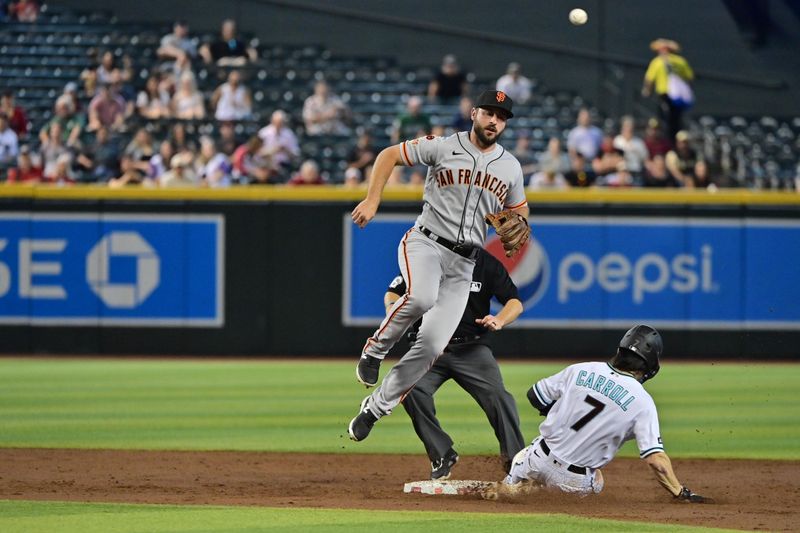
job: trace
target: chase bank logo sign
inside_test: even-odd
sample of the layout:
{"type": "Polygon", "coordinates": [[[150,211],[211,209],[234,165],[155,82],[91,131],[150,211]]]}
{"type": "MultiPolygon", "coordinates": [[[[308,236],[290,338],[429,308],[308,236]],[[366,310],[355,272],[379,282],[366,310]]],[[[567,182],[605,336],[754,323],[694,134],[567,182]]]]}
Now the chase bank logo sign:
{"type": "Polygon", "coordinates": [[[0,213],[0,324],[151,326],[196,326],[221,327],[224,323],[224,218],[217,215],[27,213],[0,213]]]}
{"type": "Polygon", "coordinates": [[[138,232],[112,232],[95,245],[87,256],[86,262],[87,282],[94,293],[110,308],[134,308],[144,302],[160,284],[160,259],[157,253],[138,232]],[[133,281],[128,283],[112,283],[111,278],[111,257],[132,257],[135,261],[135,276],[133,281]]]}

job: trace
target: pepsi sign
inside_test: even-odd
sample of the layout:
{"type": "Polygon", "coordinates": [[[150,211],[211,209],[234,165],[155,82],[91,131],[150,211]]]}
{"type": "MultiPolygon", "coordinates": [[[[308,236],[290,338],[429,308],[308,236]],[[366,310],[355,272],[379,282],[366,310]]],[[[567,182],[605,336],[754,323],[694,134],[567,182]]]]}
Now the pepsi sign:
{"type": "MultiPolygon", "coordinates": [[[[533,238],[515,258],[505,258],[498,237],[491,233],[484,246],[506,266],[518,288],[525,310],[516,323],[516,327],[611,328],[627,327],[634,322],[645,321],[657,327],[681,329],[800,329],[800,286],[794,266],[800,261],[800,222],[793,220],[682,218],[586,217],[531,216],[533,238]]],[[[381,215],[362,231],[345,219],[345,234],[343,323],[350,325],[377,325],[383,317],[382,298],[387,284],[397,273],[396,247],[404,232],[414,223],[414,216],[381,215]]]]}

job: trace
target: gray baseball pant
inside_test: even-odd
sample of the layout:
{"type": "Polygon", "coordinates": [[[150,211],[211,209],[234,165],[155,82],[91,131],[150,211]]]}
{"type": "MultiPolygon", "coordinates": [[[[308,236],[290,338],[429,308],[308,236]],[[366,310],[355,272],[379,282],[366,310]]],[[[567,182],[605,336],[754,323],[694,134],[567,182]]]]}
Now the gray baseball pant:
{"type": "Polygon", "coordinates": [[[414,227],[406,233],[398,248],[398,263],[407,286],[407,292],[396,301],[376,332],[366,343],[363,353],[382,359],[412,324],[424,316],[416,341],[395,365],[371,395],[367,406],[378,416],[389,415],[413,386],[429,371],[437,357],[442,353],[458,324],[466,306],[475,261],[462,256],[432,241],[414,227]]]}
{"type": "Polygon", "coordinates": [[[427,453],[432,462],[442,458],[453,445],[453,440],[441,427],[437,418],[433,395],[442,385],[451,378],[473,397],[485,413],[499,443],[499,452],[506,464],[525,446],[515,399],[505,388],[500,370],[490,348],[484,344],[467,343],[456,345],[449,345],[431,369],[415,386],[402,402],[412,421],[415,431],[424,444],[427,453]]]}

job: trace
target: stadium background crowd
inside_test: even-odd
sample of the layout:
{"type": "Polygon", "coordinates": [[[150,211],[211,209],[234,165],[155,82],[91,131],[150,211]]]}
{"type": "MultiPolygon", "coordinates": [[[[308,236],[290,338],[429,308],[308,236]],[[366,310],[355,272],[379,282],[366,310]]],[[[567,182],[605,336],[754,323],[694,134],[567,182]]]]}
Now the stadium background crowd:
{"type": "MultiPolygon", "coordinates": [[[[492,84],[510,95],[525,117],[526,106],[538,101],[546,116],[514,121],[502,142],[522,162],[528,187],[535,190],[577,187],[670,187],[715,189],[722,187],[800,189],[800,165],[795,154],[794,127],[800,127],[800,118],[789,123],[763,116],[764,148],[752,141],[751,122],[719,124],[710,116],[686,122],[665,98],[663,85],[650,68],[642,87],[645,95],[655,92],[661,107],[657,117],[604,117],[578,95],[552,96],[539,81],[526,77],[518,63],[509,64],[496,80],[479,80],[462,67],[454,55],[445,56],[439,69],[430,71],[427,80],[416,79],[414,72],[398,73],[401,80],[411,81],[400,94],[356,94],[346,88],[360,73],[331,70],[330,53],[313,48],[297,51],[305,63],[319,66],[302,74],[299,69],[283,68],[270,72],[282,57],[262,51],[258,40],[239,36],[235,21],[226,18],[216,34],[194,34],[185,21],[178,21],[154,42],[152,55],[135,55],[105,35],[70,66],[81,65],[77,76],[47,93],[53,108],[32,119],[16,96],[26,93],[0,77],[0,179],[8,183],[97,184],[154,187],[221,187],[252,184],[340,184],[360,187],[368,180],[372,162],[383,145],[422,135],[445,135],[470,128],[471,95],[492,84]],[[286,78],[301,90],[263,90],[263,83],[275,76],[286,78]],[[368,109],[377,106],[396,115],[390,124],[368,109]]],[[[49,10],[30,0],[0,3],[0,12],[7,22],[34,25],[49,10]]],[[[424,168],[397,169],[389,183],[418,185],[424,182],[424,168]]],[[[681,51],[677,42],[659,39],[651,46],[657,54],[652,65],[681,51]]],[[[146,39],[135,33],[119,36],[117,41],[146,39]]],[[[681,76],[691,82],[691,68],[687,66],[681,76]]],[[[381,82],[381,68],[377,65],[374,80],[381,82]]]]}

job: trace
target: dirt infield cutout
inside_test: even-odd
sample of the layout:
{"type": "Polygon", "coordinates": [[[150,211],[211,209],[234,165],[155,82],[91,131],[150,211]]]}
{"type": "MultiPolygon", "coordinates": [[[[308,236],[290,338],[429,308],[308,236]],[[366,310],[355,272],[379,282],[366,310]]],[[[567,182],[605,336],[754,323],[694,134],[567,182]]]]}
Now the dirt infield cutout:
{"type": "MultiPolygon", "coordinates": [[[[617,459],[604,469],[606,488],[602,494],[584,499],[546,492],[517,501],[486,501],[470,496],[431,496],[403,493],[403,483],[427,478],[429,465],[423,455],[368,455],[232,452],[193,452],[45,449],[0,449],[0,499],[177,504],[345,508],[430,511],[563,513],[582,516],[741,529],[795,530],[800,524],[800,463],[785,461],[725,460],[674,460],[678,477],[697,492],[717,498],[717,505],[692,505],[675,502],[659,487],[641,460],[617,459]]],[[[502,475],[497,459],[486,457],[463,457],[453,471],[453,479],[499,480],[502,475]]]]}

